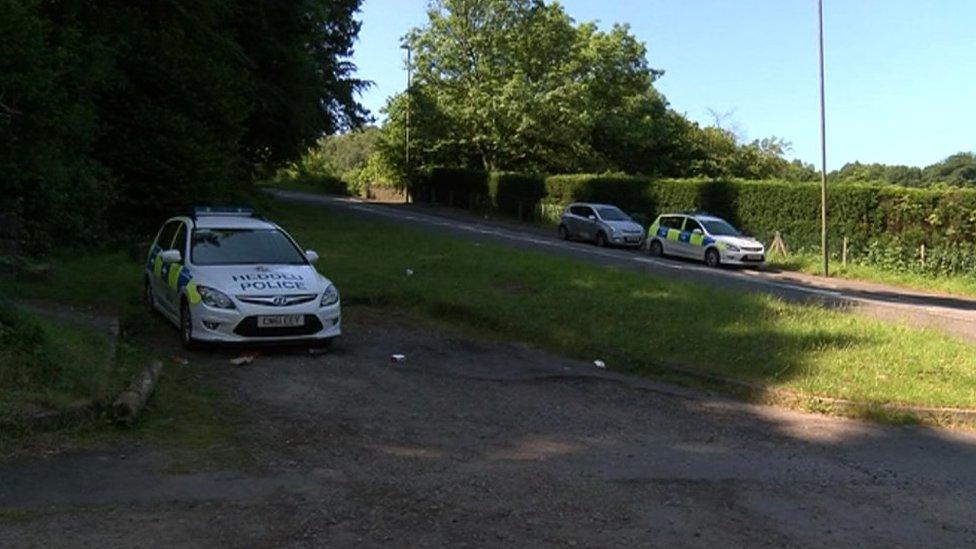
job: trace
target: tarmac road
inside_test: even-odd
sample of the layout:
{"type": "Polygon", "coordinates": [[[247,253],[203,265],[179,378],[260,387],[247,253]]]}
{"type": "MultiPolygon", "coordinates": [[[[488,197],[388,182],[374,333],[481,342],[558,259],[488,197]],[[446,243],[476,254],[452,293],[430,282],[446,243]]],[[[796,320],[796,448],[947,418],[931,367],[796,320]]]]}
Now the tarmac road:
{"type": "MultiPolygon", "coordinates": [[[[142,443],[137,440],[91,450],[0,461],[0,547],[779,547],[974,547],[976,541],[976,436],[971,432],[880,425],[740,403],[605,370],[520,345],[485,339],[403,313],[354,307],[345,314],[345,334],[328,355],[268,351],[249,365],[234,368],[222,352],[187,354],[193,372],[231,397],[246,417],[233,421],[234,434],[214,447],[175,448],[164,439],[142,443]],[[390,353],[405,353],[405,363],[390,364],[390,353]]],[[[166,328],[164,353],[178,352],[176,330],[166,328]]]]}
{"type": "Polygon", "coordinates": [[[267,191],[280,200],[317,205],[372,219],[380,219],[468,239],[505,245],[521,249],[561,255],[584,261],[634,270],[648,274],[734,291],[760,292],[774,295],[789,301],[818,303],[831,307],[844,307],[885,320],[906,321],[914,325],[939,329],[976,342],[976,299],[922,292],[886,285],[817,277],[796,273],[749,269],[712,269],[694,262],[669,258],[654,258],[639,250],[599,248],[588,243],[561,241],[553,232],[524,224],[495,220],[483,220],[467,212],[446,208],[433,208],[420,205],[402,205],[371,203],[353,199],[289,190],[274,189],[267,191]]]}

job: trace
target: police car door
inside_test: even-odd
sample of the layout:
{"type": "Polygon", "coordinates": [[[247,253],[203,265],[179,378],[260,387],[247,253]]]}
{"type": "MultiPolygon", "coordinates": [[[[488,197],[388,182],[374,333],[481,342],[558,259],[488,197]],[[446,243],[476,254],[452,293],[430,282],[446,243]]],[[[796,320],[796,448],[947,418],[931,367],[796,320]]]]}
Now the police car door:
{"type": "Polygon", "coordinates": [[[171,248],[179,251],[181,256],[181,261],[177,263],[171,263],[162,280],[163,289],[160,295],[164,296],[167,308],[171,311],[175,313],[179,310],[178,282],[180,273],[183,269],[187,261],[188,247],[188,233],[186,224],[183,222],[178,222],[179,224],[171,248]]]}
{"type": "Polygon", "coordinates": [[[155,244],[158,248],[157,255],[150,266],[151,270],[151,274],[149,277],[149,282],[152,288],[157,304],[168,311],[170,310],[168,299],[166,294],[167,280],[169,265],[165,264],[158,255],[158,253],[171,249],[174,238],[181,222],[173,220],[165,224],[158,235],[155,244]]]}
{"type": "Polygon", "coordinates": [[[679,239],[679,245],[682,247],[684,255],[700,260],[704,258],[704,248],[702,245],[703,231],[701,226],[694,218],[686,218],[685,224],[679,239]]]}
{"type": "Polygon", "coordinates": [[[662,216],[660,222],[660,226],[665,228],[667,231],[665,235],[661,240],[664,253],[671,255],[684,255],[684,251],[680,246],[679,240],[684,219],[684,216],[662,216]]]}

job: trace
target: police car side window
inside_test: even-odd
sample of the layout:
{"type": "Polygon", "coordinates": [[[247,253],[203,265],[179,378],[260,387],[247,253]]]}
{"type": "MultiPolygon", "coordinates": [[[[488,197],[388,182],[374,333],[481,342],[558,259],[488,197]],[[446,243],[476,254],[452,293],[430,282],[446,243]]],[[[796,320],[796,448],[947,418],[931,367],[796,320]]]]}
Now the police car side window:
{"type": "Polygon", "coordinates": [[[686,232],[693,232],[696,228],[700,231],[703,230],[701,226],[695,219],[688,218],[684,230],[686,232]]]}
{"type": "Polygon", "coordinates": [[[181,255],[185,256],[187,247],[187,234],[186,225],[180,221],[173,243],[172,248],[180,251],[181,255]]]}
{"type": "Polygon", "coordinates": [[[666,216],[661,218],[660,225],[667,228],[680,230],[683,222],[683,218],[675,216],[666,216]]]}
{"type": "Polygon", "coordinates": [[[585,217],[585,212],[586,208],[581,206],[574,206],[570,208],[570,212],[574,215],[581,216],[585,217]]]}
{"type": "Polygon", "coordinates": [[[162,250],[168,250],[180,223],[177,221],[171,221],[165,225],[157,238],[156,243],[162,250]]]}

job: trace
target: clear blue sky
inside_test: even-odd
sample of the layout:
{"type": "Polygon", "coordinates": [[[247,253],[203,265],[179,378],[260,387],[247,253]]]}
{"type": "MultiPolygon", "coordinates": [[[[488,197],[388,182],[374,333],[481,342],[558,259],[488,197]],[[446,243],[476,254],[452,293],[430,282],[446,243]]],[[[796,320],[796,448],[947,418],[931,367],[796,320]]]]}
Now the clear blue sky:
{"type": "MultiPolygon", "coordinates": [[[[828,168],[835,169],[853,160],[925,166],[961,150],[976,149],[976,0],[825,0],[825,32],[827,75],[828,168]]],[[[562,4],[576,21],[597,20],[604,29],[617,22],[630,24],[632,32],[647,45],[650,66],[666,71],[657,84],[675,109],[704,124],[713,122],[708,110],[729,113],[746,140],[776,135],[794,143],[791,156],[819,165],[819,151],[816,0],[565,0],[562,4]]],[[[406,79],[399,39],[412,27],[424,24],[427,0],[365,0],[360,17],[363,23],[354,59],[361,77],[376,83],[361,99],[376,116],[388,97],[404,89],[406,79]]]]}

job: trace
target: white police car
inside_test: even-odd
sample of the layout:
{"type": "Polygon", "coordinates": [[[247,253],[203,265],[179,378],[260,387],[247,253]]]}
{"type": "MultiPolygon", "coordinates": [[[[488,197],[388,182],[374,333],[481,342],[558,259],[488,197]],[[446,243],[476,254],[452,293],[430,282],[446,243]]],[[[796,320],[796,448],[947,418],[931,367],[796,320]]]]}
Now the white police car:
{"type": "Polygon", "coordinates": [[[765,249],[763,244],[755,239],[744,235],[725,220],[711,215],[699,213],[677,213],[660,215],[648,230],[647,241],[647,248],[651,255],[658,256],[670,255],[679,256],[700,260],[713,268],[723,264],[738,265],[761,264],[765,259],[765,249]]]}
{"type": "Polygon", "coordinates": [[[299,340],[314,340],[325,346],[340,334],[340,302],[338,290],[311,265],[319,258],[313,250],[303,251],[291,236],[275,224],[254,216],[250,210],[239,208],[197,208],[191,216],[171,218],[162,226],[148,254],[145,272],[145,299],[150,310],[156,310],[179,327],[183,344],[189,348],[198,342],[277,342],[299,340]]]}

